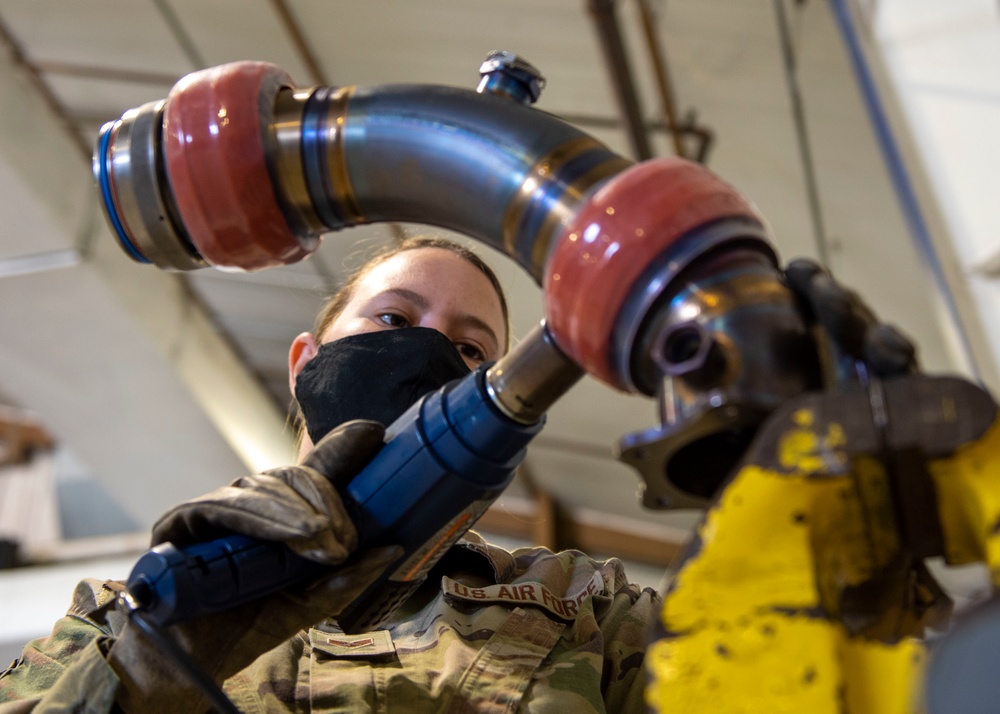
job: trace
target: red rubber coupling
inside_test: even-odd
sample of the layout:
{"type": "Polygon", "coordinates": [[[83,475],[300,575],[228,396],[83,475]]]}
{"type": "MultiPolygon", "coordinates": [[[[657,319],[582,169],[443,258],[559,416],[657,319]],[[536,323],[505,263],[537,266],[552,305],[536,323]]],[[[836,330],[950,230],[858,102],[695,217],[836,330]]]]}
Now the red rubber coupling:
{"type": "Polygon", "coordinates": [[[252,271],[297,262],[311,253],[291,230],[280,208],[267,167],[263,138],[265,129],[262,109],[270,106],[280,86],[293,86],[291,78],[278,66],[261,62],[236,62],[196,72],[181,79],[169,93],[164,115],[164,148],[167,173],[181,220],[197,250],[209,264],[219,268],[252,271]]]}
{"type": "Polygon", "coordinates": [[[628,377],[617,372],[613,358],[615,321],[645,268],[691,230],[717,219],[746,216],[763,223],[761,216],[747,199],[703,166],[678,158],[661,158],[637,164],[610,179],[588,199],[560,235],[545,270],[543,286],[547,324],[559,348],[595,377],[622,391],[630,391],[628,377]]]}

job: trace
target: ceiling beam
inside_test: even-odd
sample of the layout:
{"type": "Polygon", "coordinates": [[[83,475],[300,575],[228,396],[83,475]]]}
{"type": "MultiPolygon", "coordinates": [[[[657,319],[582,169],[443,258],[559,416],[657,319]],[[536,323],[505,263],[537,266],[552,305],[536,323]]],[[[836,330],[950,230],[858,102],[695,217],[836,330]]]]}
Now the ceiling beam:
{"type": "Polygon", "coordinates": [[[44,75],[55,75],[87,79],[92,79],[105,81],[164,86],[168,91],[180,78],[175,74],[137,70],[129,68],[88,65],[72,62],[47,60],[31,62],[32,66],[40,73],[44,75]]]}
{"type": "Polygon", "coordinates": [[[68,117],[64,108],[56,96],[42,78],[38,70],[28,59],[20,43],[4,22],[0,19],[0,43],[5,51],[6,59],[31,85],[36,95],[44,104],[49,113],[58,120],[69,140],[78,154],[86,160],[90,154],[90,148],[78,130],[77,126],[68,117]]]}
{"type": "Polygon", "coordinates": [[[245,473],[292,461],[292,439],[283,414],[179,276],[131,262],[118,247],[99,213],[88,156],[81,156],[80,144],[38,86],[37,78],[10,44],[0,45],[0,189],[4,195],[6,231],[0,250],[0,266],[9,263],[19,268],[0,278],[0,302],[11,308],[0,312],[0,378],[4,392],[35,413],[80,458],[139,525],[146,527],[171,504],[204,492],[245,473]],[[76,259],[56,262],[26,258],[70,254],[76,259]]]}
{"type": "Polygon", "coordinates": [[[330,82],[322,68],[314,51],[294,14],[286,0],[271,0],[272,7],[277,15],[282,26],[288,34],[292,44],[308,71],[312,82],[321,86],[329,86],[330,82]]]}

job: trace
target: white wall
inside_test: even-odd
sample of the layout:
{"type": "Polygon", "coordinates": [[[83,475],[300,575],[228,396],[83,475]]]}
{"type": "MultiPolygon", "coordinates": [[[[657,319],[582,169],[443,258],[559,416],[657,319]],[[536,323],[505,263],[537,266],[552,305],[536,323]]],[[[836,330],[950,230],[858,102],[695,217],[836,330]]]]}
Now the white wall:
{"type": "Polygon", "coordinates": [[[1000,8],[994,0],[879,0],[873,28],[892,87],[901,106],[927,180],[931,186],[962,275],[974,299],[974,323],[969,327],[980,330],[989,343],[994,367],[1000,354],[1000,282],[1000,203],[997,192],[1000,181],[1000,70],[1000,8]]]}

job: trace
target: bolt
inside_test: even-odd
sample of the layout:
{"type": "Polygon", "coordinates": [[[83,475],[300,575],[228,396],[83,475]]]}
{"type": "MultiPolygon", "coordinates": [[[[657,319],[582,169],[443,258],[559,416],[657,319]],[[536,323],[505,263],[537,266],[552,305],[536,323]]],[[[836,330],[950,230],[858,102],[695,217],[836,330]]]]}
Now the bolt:
{"type": "Polygon", "coordinates": [[[477,92],[495,94],[525,104],[531,104],[537,101],[546,82],[538,69],[522,58],[513,53],[502,50],[495,50],[490,52],[480,68],[481,79],[477,92]]]}

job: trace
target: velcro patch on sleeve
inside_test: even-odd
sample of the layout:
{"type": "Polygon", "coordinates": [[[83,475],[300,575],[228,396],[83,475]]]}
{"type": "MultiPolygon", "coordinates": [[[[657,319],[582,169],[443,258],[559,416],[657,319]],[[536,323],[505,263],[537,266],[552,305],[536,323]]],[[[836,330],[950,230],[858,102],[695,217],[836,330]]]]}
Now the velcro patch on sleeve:
{"type": "Polygon", "coordinates": [[[568,594],[564,597],[553,594],[546,586],[539,582],[526,582],[478,587],[467,586],[446,576],[442,576],[442,590],[445,596],[466,602],[485,603],[515,603],[519,605],[534,604],[544,608],[561,619],[575,619],[579,613],[581,604],[592,595],[600,595],[605,593],[605,581],[599,572],[595,572],[588,582],[575,592],[568,594]]]}
{"type": "Polygon", "coordinates": [[[313,648],[335,657],[344,658],[365,658],[389,655],[395,653],[395,647],[390,634],[387,630],[380,630],[359,634],[350,635],[341,632],[333,633],[320,630],[313,628],[310,632],[310,638],[313,648]]]}

